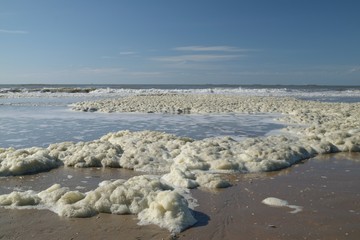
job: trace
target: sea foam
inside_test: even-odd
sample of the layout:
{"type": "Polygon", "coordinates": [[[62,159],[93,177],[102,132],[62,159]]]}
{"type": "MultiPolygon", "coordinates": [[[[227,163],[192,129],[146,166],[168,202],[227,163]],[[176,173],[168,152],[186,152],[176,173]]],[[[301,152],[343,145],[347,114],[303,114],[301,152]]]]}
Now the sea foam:
{"type": "Polygon", "coordinates": [[[287,207],[293,209],[290,213],[292,213],[294,214],[299,212],[302,211],[303,208],[300,206],[294,205],[290,205],[288,202],[288,201],[273,197],[268,197],[261,202],[269,206],[276,207],[287,207]]]}
{"type": "Polygon", "coordinates": [[[50,170],[59,166],[63,163],[62,162],[50,156],[50,151],[46,149],[35,147],[30,148],[20,149],[8,148],[6,149],[0,148],[0,176],[17,175],[21,175],[25,174],[41,172],[50,170]]]}
{"type": "MultiPolygon", "coordinates": [[[[16,192],[0,196],[0,205],[14,206],[23,205],[39,205],[46,206],[62,216],[75,217],[87,217],[102,212],[117,214],[137,213],[141,223],[153,223],[175,232],[181,231],[195,222],[188,209],[185,199],[172,189],[177,187],[184,188],[194,188],[199,187],[216,188],[227,187],[231,184],[223,179],[222,174],[230,172],[257,172],[277,170],[288,167],[297,162],[319,154],[339,152],[360,152],[360,103],[327,103],[275,97],[248,97],[217,95],[166,94],[166,95],[139,96],[79,103],[73,106],[74,110],[88,111],[91,107],[94,111],[115,112],[120,111],[129,112],[192,113],[247,113],[270,112],[283,114],[279,120],[291,124],[277,135],[253,138],[237,141],[229,137],[206,138],[201,140],[179,137],[171,134],[153,131],[141,131],[137,132],[123,131],[108,134],[95,141],[75,143],[55,143],[46,148],[16,149],[0,149],[0,175],[19,175],[44,171],[63,165],[78,167],[120,167],[159,174],[155,179],[144,176],[136,177],[127,181],[123,180],[102,183],[98,188],[87,193],[69,190],[58,185],[39,193],[31,192],[16,192]]],[[[286,206],[284,201],[270,201],[271,203],[286,206]]]]}
{"type": "Polygon", "coordinates": [[[107,181],[100,183],[98,188],[86,193],[82,193],[78,191],[71,191],[67,188],[60,185],[56,184],[41,192],[30,191],[22,192],[14,192],[0,196],[0,205],[12,208],[20,206],[30,206],[37,208],[48,209],[55,212],[60,216],[71,217],[90,217],[100,213],[125,214],[137,214],[141,224],[156,224],[171,231],[170,232],[177,233],[195,224],[196,220],[193,216],[184,197],[169,186],[161,182],[159,176],[146,176],[144,175],[131,178],[127,181],[123,180],[107,181]]]}

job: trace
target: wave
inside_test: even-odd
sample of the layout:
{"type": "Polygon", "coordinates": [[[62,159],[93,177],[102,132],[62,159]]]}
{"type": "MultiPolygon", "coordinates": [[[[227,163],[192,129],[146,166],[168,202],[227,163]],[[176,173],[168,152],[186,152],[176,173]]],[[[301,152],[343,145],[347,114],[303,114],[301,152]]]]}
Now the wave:
{"type": "Polygon", "coordinates": [[[112,97],[147,94],[170,94],[174,93],[179,94],[222,94],[229,95],[252,96],[265,96],[288,97],[292,97],[328,101],[337,101],[333,98],[353,98],[353,101],[360,101],[360,87],[337,87],[325,86],[327,87],[297,86],[238,86],[227,87],[221,86],[192,86],[186,85],[182,86],[178,85],[174,86],[170,85],[149,87],[152,85],[140,85],[131,87],[105,86],[95,86],[91,87],[85,86],[81,87],[77,86],[53,87],[0,87],[0,97],[5,98],[28,98],[45,97],[47,98],[54,97],[112,97]]]}

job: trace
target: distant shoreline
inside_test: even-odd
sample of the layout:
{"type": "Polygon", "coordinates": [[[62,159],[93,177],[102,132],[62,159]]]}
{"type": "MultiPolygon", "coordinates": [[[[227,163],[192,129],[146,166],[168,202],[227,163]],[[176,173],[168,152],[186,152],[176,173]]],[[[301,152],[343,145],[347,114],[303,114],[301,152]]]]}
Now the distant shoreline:
{"type": "Polygon", "coordinates": [[[360,89],[360,85],[315,85],[311,84],[297,85],[288,85],[276,84],[272,85],[262,84],[94,84],[88,83],[90,84],[0,84],[0,88],[48,88],[52,87],[61,88],[68,87],[91,88],[100,88],[109,87],[119,89],[117,88],[140,89],[147,89],[151,88],[166,89],[184,89],[188,88],[190,89],[213,88],[240,88],[261,89],[278,88],[301,89],[333,89],[341,90],[354,89],[360,89]]]}

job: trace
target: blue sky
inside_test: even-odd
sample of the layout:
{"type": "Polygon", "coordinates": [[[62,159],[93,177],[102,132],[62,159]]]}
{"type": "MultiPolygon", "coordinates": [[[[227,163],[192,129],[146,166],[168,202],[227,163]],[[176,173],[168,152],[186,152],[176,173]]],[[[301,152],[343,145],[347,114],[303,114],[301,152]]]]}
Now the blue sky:
{"type": "Polygon", "coordinates": [[[0,0],[0,84],[16,83],[23,84],[31,83],[138,84],[269,84],[307,84],[360,85],[360,0],[251,0],[247,1],[235,0],[96,0],[0,0]]]}

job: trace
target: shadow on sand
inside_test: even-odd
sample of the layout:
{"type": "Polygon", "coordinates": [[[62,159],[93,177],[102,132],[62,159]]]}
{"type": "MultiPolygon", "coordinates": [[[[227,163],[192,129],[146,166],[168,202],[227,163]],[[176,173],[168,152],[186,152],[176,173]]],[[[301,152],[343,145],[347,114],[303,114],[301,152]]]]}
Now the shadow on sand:
{"type": "Polygon", "coordinates": [[[197,211],[193,210],[193,214],[195,218],[197,221],[198,222],[191,227],[192,228],[202,227],[208,225],[210,218],[209,216],[204,213],[197,211]]]}

